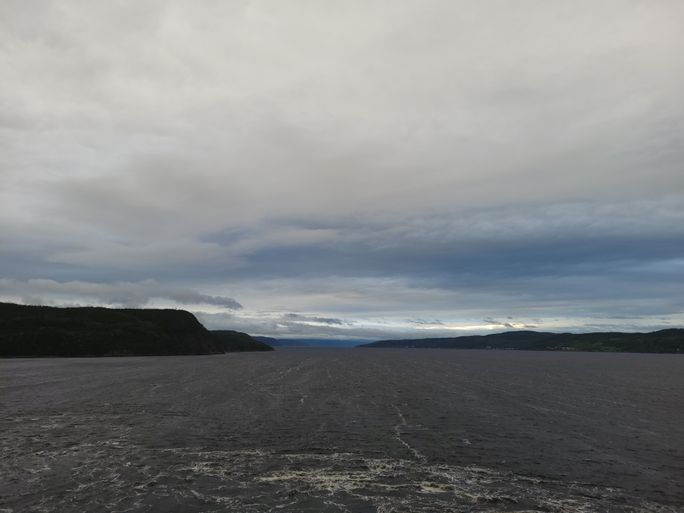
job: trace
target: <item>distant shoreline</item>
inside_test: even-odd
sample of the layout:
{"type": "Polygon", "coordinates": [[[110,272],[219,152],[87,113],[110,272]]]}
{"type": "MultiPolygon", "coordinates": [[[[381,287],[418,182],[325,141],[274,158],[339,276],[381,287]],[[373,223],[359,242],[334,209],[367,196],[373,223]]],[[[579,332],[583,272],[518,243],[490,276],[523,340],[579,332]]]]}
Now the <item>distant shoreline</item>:
{"type": "Polygon", "coordinates": [[[357,346],[365,348],[412,348],[502,350],[551,351],[556,352],[587,352],[684,354],[684,329],[675,328],[644,333],[612,332],[594,332],[578,334],[529,331],[512,331],[487,335],[435,338],[383,340],[357,346]]]}

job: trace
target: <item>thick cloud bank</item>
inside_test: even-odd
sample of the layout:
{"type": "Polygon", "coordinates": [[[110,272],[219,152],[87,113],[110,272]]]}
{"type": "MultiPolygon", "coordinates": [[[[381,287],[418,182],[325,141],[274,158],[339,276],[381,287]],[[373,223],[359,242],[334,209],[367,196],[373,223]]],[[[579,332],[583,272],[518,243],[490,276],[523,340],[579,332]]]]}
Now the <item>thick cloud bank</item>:
{"type": "Polygon", "coordinates": [[[684,324],[684,227],[684,59],[684,4],[678,1],[626,2],[622,0],[508,1],[188,2],[182,0],[107,3],[76,0],[57,2],[7,0],[0,5],[0,243],[0,299],[57,304],[184,305],[215,327],[234,327],[265,335],[367,337],[431,335],[533,326],[543,329],[646,329],[684,324]]]}

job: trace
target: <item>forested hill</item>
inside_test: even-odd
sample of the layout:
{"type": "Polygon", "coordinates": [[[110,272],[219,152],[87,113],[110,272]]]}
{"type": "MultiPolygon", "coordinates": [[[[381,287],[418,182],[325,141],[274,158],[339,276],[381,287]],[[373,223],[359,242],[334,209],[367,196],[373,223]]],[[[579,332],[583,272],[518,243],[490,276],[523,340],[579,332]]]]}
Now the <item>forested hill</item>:
{"type": "Polygon", "coordinates": [[[61,308],[42,306],[30,306],[7,303],[0,303],[0,356],[84,356],[210,354],[234,351],[255,351],[272,350],[269,346],[253,339],[247,334],[229,331],[209,332],[191,313],[181,310],[163,309],[116,309],[93,307],[61,308]]]}
{"type": "Polygon", "coordinates": [[[220,343],[223,344],[223,348],[226,352],[233,351],[272,351],[274,348],[267,343],[245,333],[229,330],[217,330],[208,332],[220,343]]]}
{"type": "Polygon", "coordinates": [[[390,340],[375,341],[358,347],[441,348],[468,349],[494,349],[592,351],[659,353],[684,353],[684,329],[666,329],[647,333],[599,332],[578,334],[525,331],[513,331],[488,335],[441,338],[390,340]]]}

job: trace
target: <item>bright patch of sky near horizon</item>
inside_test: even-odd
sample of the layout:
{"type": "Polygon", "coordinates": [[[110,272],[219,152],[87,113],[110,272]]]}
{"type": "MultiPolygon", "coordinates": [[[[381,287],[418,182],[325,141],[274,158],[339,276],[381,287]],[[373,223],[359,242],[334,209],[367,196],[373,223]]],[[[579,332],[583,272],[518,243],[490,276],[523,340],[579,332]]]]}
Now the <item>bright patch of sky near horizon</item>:
{"type": "Polygon", "coordinates": [[[529,327],[552,330],[647,329],[684,325],[684,65],[684,4],[678,0],[476,1],[149,1],[132,2],[5,0],[0,11],[0,300],[55,304],[86,304],[183,307],[195,312],[208,325],[276,336],[376,338],[478,332],[529,327]]]}

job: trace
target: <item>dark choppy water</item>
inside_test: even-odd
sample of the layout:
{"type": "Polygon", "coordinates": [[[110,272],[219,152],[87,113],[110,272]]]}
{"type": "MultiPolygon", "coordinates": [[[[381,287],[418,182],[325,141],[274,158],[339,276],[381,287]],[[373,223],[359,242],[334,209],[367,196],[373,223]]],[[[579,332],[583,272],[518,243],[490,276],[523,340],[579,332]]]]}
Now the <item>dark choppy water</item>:
{"type": "Polygon", "coordinates": [[[684,357],[677,355],[645,355],[436,350],[346,349],[291,349],[267,353],[196,357],[0,360],[0,513],[39,512],[340,512],[684,512],[684,357]]]}

